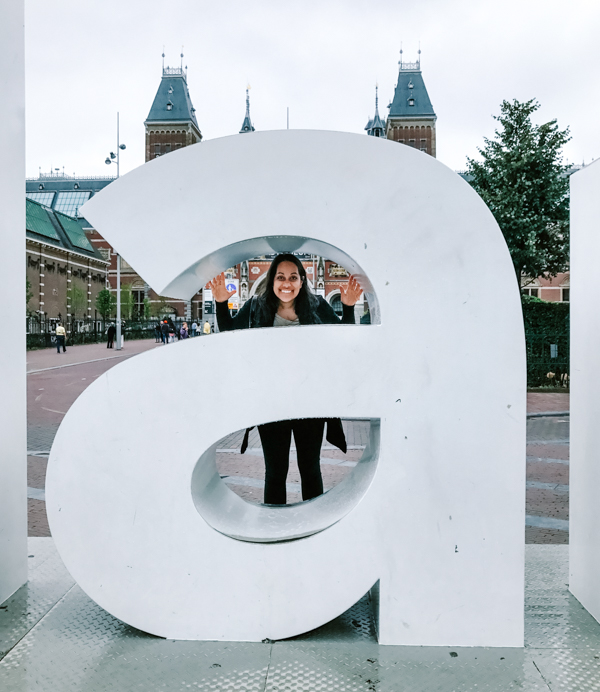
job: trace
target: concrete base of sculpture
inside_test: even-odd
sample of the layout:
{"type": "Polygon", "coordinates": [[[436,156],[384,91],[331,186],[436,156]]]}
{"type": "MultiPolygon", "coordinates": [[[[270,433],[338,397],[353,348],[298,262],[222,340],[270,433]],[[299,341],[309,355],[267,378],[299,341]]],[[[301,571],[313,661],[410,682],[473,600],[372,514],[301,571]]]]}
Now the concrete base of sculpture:
{"type": "Polygon", "coordinates": [[[169,638],[250,641],[285,638],[311,630],[342,613],[378,583],[378,637],[382,644],[481,646],[522,646],[523,640],[525,377],[524,341],[518,289],[508,251],[491,214],[466,182],[435,160],[415,150],[375,138],[337,133],[282,131],[209,141],[155,160],[110,185],[81,211],[159,293],[188,299],[214,275],[248,256],[286,250],[320,253],[358,273],[372,310],[372,326],[315,325],[293,329],[257,329],[223,333],[154,350],[116,366],[91,385],[71,408],[55,438],[45,490],[52,533],[64,562],[86,593],[115,616],[140,629],[169,638]],[[231,431],[270,421],[305,417],[368,418],[375,422],[369,451],[347,480],[330,493],[293,508],[246,507],[221,481],[214,469],[214,444],[231,431]]]}

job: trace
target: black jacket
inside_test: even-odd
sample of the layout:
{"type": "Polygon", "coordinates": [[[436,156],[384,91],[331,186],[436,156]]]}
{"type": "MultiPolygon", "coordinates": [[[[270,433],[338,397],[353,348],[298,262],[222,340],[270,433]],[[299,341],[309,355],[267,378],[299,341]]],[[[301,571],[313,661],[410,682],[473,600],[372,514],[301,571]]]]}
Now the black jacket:
{"type": "MultiPolygon", "coordinates": [[[[228,308],[227,301],[220,302],[216,302],[216,312],[219,329],[221,331],[227,331],[231,330],[274,326],[271,324],[261,324],[258,318],[255,302],[257,298],[252,298],[246,302],[235,317],[232,317],[228,308]]],[[[316,313],[322,324],[336,324],[340,323],[349,324],[355,324],[354,311],[354,307],[343,305],[343,315],[341,320],[326,300],[322,296],[317,296],[318,302],[316,313]]]]}
{"type": "MultiPolygon", "coordinates": [[[[216,312],[219,330],[223,331],[272,326],[267,324],[260,324],[255,304],[256,298],[247,301],[235,317],[231,316],[227,301],[216,302],[216,312]]],[[[322,324],[355,324],[354,307],[343,305],[343,315],[341,320],[323,297],[318,296],[318,304],[316,312],[322,324]]],[[[337,447],[344,453],[348,450],[342,424],[339,418],[326,419],[327,425],[326,440],[337,447]]],[[[240,452],[244,453],[248,444],[248,435],[251,427],[245,433],[240,452]]]]}

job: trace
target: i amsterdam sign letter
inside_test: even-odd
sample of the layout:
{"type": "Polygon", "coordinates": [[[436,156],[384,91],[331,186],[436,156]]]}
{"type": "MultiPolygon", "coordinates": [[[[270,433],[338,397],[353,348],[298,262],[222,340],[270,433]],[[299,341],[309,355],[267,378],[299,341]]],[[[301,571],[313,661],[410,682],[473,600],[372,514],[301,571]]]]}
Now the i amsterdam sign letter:
{"type": "Polygon", "coordinates": [[[144,631],[174,639],[257,641],[295,636],[331,621],[372,589],[380,643],[402,645],[523,646],[525,356],[519,296],[508,251],[490,211],[463,180],[431,157],[382,139],[341,133],[290,130],[214,140],[180,150],[134,170],[91,199],[80,211],[118,252],[129,259],[157,293],[187,300],[221,271],[251,257],[289,251],[325,256],[359,277],[371,312],[372,325],[316,325],[290,329],[251,329],[188,340],[126,360],[99,377],[73,404],[56,436],[49,463],[46,492],[51,530],[62,559],[85,592],[111,614],[144,631]],[[217,441],[234,431],[270,421],[306,417],[368,418],[372,435],[362,460],[344,482],[312,501],[279,508],[248,503],[229,490],[216,472],[217,441]],[[423,284],[420,277],[434,273],[445,275],[445,291],[423,284]],[[193,397],[171,396],[183,373],[193,397]],[[164,250],[164,228],[172,228],[168,254],[164,250]],[[402,275],[394,272],[390,258],[401,259],[402,275]],[[168,447],[177,453],[166,454],[161,431],[168,431],[168,447]]]}

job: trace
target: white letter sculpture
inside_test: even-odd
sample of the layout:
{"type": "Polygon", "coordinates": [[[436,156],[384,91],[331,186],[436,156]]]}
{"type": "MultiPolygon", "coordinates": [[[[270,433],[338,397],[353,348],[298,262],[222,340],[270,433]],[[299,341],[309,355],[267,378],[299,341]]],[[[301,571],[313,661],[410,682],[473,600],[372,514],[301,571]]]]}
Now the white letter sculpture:
{"type": "Polygon", "coordinates": [[[255,641],[286,638],[314,629],[341,614],[375,586],[379,643],[403,645],[523,646],[525,375],[524,341],[518,289],[508,251],[492,215],[466,182],[434,159],[408,147],[371,137],[328,132],[281,131],[222,138],[184,149],[144,165],[115,182],[85,205],[81,212],[160,294],[188,299],[216,274],[248,257],[280,251],[313,252],[337,262],[358,275],[371,307],[372,326],[308,326],[293,330],[258,329],[229,332],[155,349],[115,366],[90,386],[72,406],[55,438],[48,471],[47,504],[52,533],[65,564],[86,593],[114,616],[144,631],[175,639],[255,641]],[[349,479],[324,495],[306,503],[275,509],[247,503],[227,488],[215,469],[215,443],[232,431],[271,421],[305,417],[371,418],[371,444],[349,479]]]}

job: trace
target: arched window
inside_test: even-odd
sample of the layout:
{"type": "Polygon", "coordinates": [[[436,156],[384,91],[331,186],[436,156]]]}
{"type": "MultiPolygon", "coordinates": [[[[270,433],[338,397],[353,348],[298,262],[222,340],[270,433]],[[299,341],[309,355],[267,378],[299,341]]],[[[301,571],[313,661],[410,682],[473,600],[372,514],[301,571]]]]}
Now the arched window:
{"type": "Polygon", "coordinates": [[[331,306],[338,316],[342,317],[343,309],[341,300],[341,296],[338,294],[333,296],[330,302],[331,306]]]}
{"type": "Polygon", "coordinates": [[[133,299],[132,312],[132,317],[135,319],[143,319],[145,315],[144,314],[144,289],[143,285],[135,284],[132,287],[132,295],[133,299]]]}

